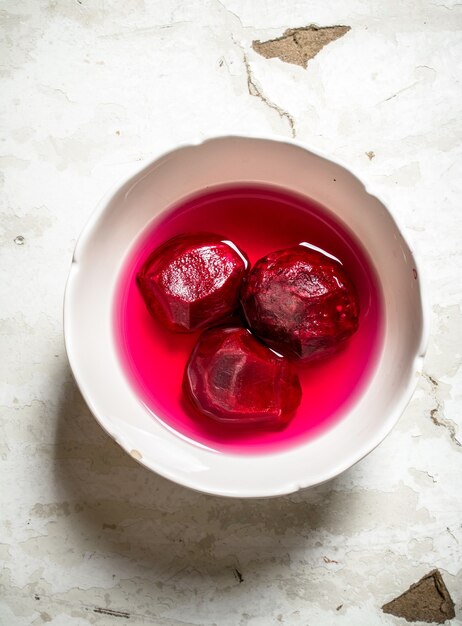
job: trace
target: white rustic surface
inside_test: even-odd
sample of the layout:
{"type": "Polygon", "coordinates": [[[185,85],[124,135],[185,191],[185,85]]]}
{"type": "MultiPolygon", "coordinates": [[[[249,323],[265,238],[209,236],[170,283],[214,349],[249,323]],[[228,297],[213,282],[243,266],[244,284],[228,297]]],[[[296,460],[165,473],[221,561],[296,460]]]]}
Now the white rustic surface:
{"type": "Polygon", "coordinates": [[[2,192],[0,314],[1,333],[0,512],[0,623],[5,626],[154,624],[162,626],[398,625],[406,622],[382,613],[380,607],[434,567],[439,567],[456,604],[456,623],[462,623],[462,433],[461,194],[462,190],[461,119],[462,5],[454,1],[349,0],[326,2],[311,0],[162,0],[49,0],[44,2],[3,0],[1,65],[3,117],[0,150],[2,192]],[[199,495],[171,484],[140,467],[101,431],[75,389],[63,348],[61,317],[63,290],[76,238],[98,197],[152,153],[206,134],[246,132],[291,136],[293,127],[297,139],[345,161],[393,206],[418,250],[427,273],[433,332],[423,378],[412,402],[392,434],[372,455],[332,483],[289,497],[263,501],[233,501],[199,495]],[[278,37],[286,28],[309,25],[349,24],[351,31],[319,53],[306,69],[261,57],[251,50],[251,40],[278,37]],[[261,97],[249,95],[249,74],[261,97]]]}

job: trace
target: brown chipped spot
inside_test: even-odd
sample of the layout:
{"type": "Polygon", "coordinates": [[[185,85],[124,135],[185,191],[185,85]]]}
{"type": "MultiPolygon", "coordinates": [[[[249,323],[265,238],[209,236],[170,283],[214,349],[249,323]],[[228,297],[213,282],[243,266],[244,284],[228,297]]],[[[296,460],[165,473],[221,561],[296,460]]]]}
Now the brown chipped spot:
{"type": "Polygon", "coordinates": [[[137,460],[141,460],[142,459],[142,455],[138,450],[134,449],[133,448],[130,452],[130,454],[133,458],[137,460]]]}
{"type": "Polygon", "coordinates": [[[416,279],[417,281],[418,276],[416,268],[413,268],[413,273],[414,279],[416,279]]]}
{"type": "Polygon", "coordinates": [[[244,579],[241,573],[237,568],[233,568],[233,572],[235,577],[239,584],[241,584],[244,580],[244,579]]]}
{"type": "Polygon", "coordinates": [[[298,65],[306,68],[309,60],[316,56],[323,47],[346,34],[350,30],[349,26],[338,26],[320,27],[313,25],[305,27],[286,30],[282,37],[264,42],[257,40],[253,42],[252,46],[255,51],[266,58],[274,58],[276,57],[285,62],[298,65]]]}
{"type": "Polygon", "coordinates": [[[365,153],[369,160],[371,160],[375,157],[375,153],[373,151],[369,151],[365,153]]]}
{"type": "Polygon", "coordinates": [[[334,560],[331,559],[326,556],[323,556],[323,559],[326,564],[332,564],[330,563],[338,564],[338,561],[334,560]]]}
{"type": "Polygon", "coordinates": [[[117,526],[116,524],[103,523],[102,526],[103,529],[110,529],[114,530],[118,527],[117,526]]]}
{"type": "Polygon", "coordinates": [[[120,130],[118,130],[114,133],[119,136],[120,136],[121,133],[120,130]]]}
{"type": "Polygon", "coordinates": [[[438,382],[435,378],[430,375],[425,375],[424,373],[424,376],[426,376],[430,382],[434,387],[438,387],[439,383],[438,382]]]}
{"type": "Polygon", "coordinates": [[[382,607],[383,612],[399,617],[402,617],[410,622],[421,621],[427,622],[442,623],[455,617],[454,604],[445,585],[441,575],[439,571],[435,569],[430,572],[413,585],[406,591],[402,594],[382,607]]]}
{"type": "Polygon", "coordinates": [[[339,611],[343,606],[343,604],[340,604],[340,605],[336,607],[336,611],[339,611]]]}
{"type": "Polygon", "coordinates": [[[430,416],[434,424],[438,426],[442,425],[438,418],[438,409],[435,408],[430,411],[430,416]]]}

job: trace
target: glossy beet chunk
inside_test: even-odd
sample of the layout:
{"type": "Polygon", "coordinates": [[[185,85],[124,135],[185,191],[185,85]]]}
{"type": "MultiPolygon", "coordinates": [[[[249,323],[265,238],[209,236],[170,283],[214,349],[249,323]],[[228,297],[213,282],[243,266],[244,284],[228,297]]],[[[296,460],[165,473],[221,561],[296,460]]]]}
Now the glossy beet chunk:
{"type": "Polygon", "coordinates": [[[301,388],[297,372],[291,361],[277,355],[267,347],[254,338],[248,330],[243,328],[216,328],[204,332],[199,339],[186,366],[183,384],[185,394],[200,413],[219,422],[239,426],[256,426],[273,429],[282,427],[292,418],[301,400],[301,388]]]}
{"type": "Polygon", "coordinates": [[[258,261],[244,282],[241,295],[242,306],[251,330],[279,353],[297,358],[305,362],[331,354],[358,329],[359,317],[359,299],[354,286],[340,262],[303,244],[294,247],[271,253],[258,261]]]}
{"type": "Polygon", "coordinates": [[[182,332],[191,332],[208,327],[224,319],[233,313],[238,305],[240,284],[248,268],[247,258],[236,246],[218,235],[206,233],[174,237],[153,251],[137,275],[137,282],[144,300],[151,314],[173,331],[182,332]]]}

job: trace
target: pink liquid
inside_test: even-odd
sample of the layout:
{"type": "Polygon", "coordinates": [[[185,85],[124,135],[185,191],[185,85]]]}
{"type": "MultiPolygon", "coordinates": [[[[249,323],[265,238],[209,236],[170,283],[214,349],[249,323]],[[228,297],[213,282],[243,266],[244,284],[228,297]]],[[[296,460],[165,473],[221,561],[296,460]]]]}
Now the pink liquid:
{"type": "Polygon", "coordinates": [[[186,200],[153,222],[141,235],[128,255],[121,272],[115,300],[115,330],[121,358],[126,374],[139,398],[158,420],[184,437],[218,451],[252,454],[280,450],[318,436],[343,417],[373,373],[381,348],[382,310],[380,289],[365,252],[351,234],[323,208],[307,198],[283,192],[276,188],[255,186],[229,186],[207,191],[186,200]],[[166,330],[149,315],[135,282],[137,272],[153,249],[175,235],[201,231],[215,232],[234,242],[246,252],[252,264],[268,252],[295,245],[303,241],[314,245],[339,258],[355,284],[360,297],[361,312],[359,330],[336,355],[299,370],[303,393],[302,402],[294,418],[283,431],[239,431],[205,420],[199,420],[189,413],[182,396],[183,369],[199,335],[176,334],[166,330]]]}

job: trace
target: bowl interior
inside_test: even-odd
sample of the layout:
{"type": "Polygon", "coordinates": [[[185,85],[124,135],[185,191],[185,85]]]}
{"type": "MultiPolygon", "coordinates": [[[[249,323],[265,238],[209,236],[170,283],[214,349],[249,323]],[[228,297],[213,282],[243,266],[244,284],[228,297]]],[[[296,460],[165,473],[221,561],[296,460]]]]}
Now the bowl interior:
{"type": "Polygon", "coordinates": [[[350,466],[375,447],[391,429],[411,396],[425,349],[425,336],[420,279],[413,255],[388,210],[346,169],[295,144],[262,139],[229,137],[209,140],[199,145],[180,148],[158,159],[128,181],[98,207],[77,244],[65,298],[65,338],[70,362],[80,389],[98,421],[125,449],[149,468],[184,485],[210,493],[238,496],[266,496],[287,493],[328,480],[350,466]],[[113,300],[118,276],[124,257],[141,232],[162,212],[183,198],[211,186],[235,183],[276,185],[311,198],[327,208],[354,233],[371,259],[383,292],[384,337],[382,351],[374,374],[347,416],[320,437],[276,454],[236,457],[230,454],[220,454],[194,445],[168,430],[152,416],[135,395],[119,361],[112,330],[113,300]]]}

